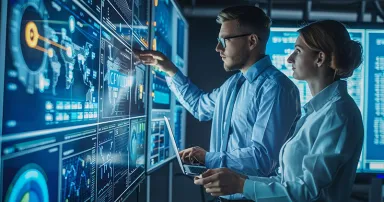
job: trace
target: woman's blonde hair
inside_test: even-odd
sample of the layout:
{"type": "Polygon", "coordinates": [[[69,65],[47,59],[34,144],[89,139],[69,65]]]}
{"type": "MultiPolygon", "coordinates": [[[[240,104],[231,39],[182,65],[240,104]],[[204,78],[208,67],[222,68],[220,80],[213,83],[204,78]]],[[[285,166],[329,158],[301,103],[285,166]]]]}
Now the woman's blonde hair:
{"type": "Polygon", "coordinates": [[[352,40],[345,26],[341,23],[337,21],[331,20],[326,20],[322,21],[318,21],[307,25],[299,29],[298,31],[303,39],[310,49],[317,51],[321,51],[325,54],[327,59],[325,65],[327,65],[331,68],[335,70],[335,73],[338,78],[346,78],[352,76],[354,70],[359,67],[362,62],[362,47],[360,43],[356,41],[352,40]]]}

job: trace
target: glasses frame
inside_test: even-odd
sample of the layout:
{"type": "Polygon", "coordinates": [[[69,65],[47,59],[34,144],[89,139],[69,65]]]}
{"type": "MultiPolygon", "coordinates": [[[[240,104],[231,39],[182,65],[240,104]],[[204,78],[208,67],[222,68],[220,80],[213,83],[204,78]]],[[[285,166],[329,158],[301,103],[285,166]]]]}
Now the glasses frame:
{"type": "MultiPolygon", "coordinates": [[[[232,36],[221,38],[223,37],[219,37],[217,38],[218,42],[219,43],[220,43],[223,48],[226,48],[226,40],[229,39],[242,37],[247,36],[254,34],[255,33],[247,33],[249,34],[244,34],[232,36]]],[[[262,40],[259,38],[258,36],[259,40],[262,40]]]]}

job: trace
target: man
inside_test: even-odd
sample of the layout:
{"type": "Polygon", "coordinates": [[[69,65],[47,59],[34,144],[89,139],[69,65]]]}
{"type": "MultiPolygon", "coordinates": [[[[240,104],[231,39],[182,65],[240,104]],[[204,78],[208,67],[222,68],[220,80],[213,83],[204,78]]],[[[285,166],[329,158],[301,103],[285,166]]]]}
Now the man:
{"type": "MultiPolygon", "coordinates": [[[[218,16],[217,21],[221,26],[216,49],[223,61],[225,71],[241,71],[228,79],[223,85],[209,93],[204,92],[192,83],[176,68],[174,64],[161,53],[153,51],[142,52],[139,56],[144,64],[156,66],[168,74],[167,83],[182,105],[198,119],[202,121],[212,120],[210,153],[199,147],[193,147],[179,152],[184,161],[196,160],[209,168],[227,167],[245,175],[264,176],[270,176],[278,163],[279,151],[284,142],[293,132],[297,120],[300,116],[300,101],[298,89],[287,77],[273,66],[269,57],[265,54],[266,44],[269,38],[271,21],[269,17],[259,8],[251,6],[237,6],[224,9],[218,16]]],[[[241,195],[226,196],[227,199],[242,199],[241,195]]]]}

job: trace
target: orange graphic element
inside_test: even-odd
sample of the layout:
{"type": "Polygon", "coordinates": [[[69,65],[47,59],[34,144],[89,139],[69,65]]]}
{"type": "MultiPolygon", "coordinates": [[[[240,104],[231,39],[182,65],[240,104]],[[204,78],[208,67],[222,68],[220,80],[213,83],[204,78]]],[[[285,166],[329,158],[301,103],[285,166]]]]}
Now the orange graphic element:
{"type": "Polygon", "coordinates": [[[152,50],[156,50],[155,51],[157,50],[157,45],[156,38],[153,39],[152,50]]]}
{"type": "Polygon", "coordinates": [[[43,52],[48,53],[48,51],[46,49],[39,46],[34,46],[36,47],[32,47],[38,50],[43,52]]]}
{"type": "Polygon", "coordinates": [[[53,56],[53,54],[54,52],[52,48],[49,48],[48,51],[48,55],[51,59],[53,56]]]}
{"type": "Polygon", "coordinates": [[[28,22],[25,29],[25,39],[28,46],[30,47],[46,53],[51,57],[53,54],[52,50],[47,51],[46,49],[37,45],[39,40],[45,41],[46,42],[57,47],[62,49],[66,51],[68,51],[68,48],[65,47],[40,35],[38,31],[38,29],[35,23],[33,22],[28,22]]]}
{"type": "Polygon", "coordinates": [[[64,50],[67,51],[67,48],[55,42],[41,36],[39,36],[39,39],[48,43],[64,50]]]}
{"type": "Polygon", "coordinates": [[[34,48],[36,47],[38,42],[39,36],[38,30],[36,24],[33,22],[28,22],[25,29],[25,38],[26,42],[29,47],[34,48]]]}

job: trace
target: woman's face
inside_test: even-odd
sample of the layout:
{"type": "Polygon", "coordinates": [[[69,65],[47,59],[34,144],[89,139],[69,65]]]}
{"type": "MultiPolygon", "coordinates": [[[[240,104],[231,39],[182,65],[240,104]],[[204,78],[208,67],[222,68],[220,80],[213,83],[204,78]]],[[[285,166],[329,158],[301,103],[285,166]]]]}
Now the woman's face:
{"type": "Polygon", "coordinates": [[[301,35],[297,38],[295,45],[295,49],[293,53],[288,57],[287,62],[292,64],[293,76],[295,79],[300,80],[306,80],[310,79],[314,77],[318,74],[318,70],[317,65],[316,63],[318,58],[317,56],[317,52],[314,51],[310,49],[304,41],[304,40],[301,35]]]}

